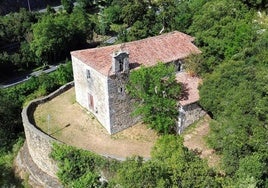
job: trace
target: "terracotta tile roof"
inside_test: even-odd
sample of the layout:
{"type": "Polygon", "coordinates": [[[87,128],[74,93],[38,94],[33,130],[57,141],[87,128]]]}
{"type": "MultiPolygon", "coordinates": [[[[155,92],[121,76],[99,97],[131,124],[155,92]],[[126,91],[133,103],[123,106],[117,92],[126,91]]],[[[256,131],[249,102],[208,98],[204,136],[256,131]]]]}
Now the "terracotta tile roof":
{"type": "Polygon", "coordinates": [[[178,82],[182,83],[183,87],[183,90],[179,102],[182,106],[190,104],[198,101],[199,99],[199,94],[198,87],[202,80],[200,78],[196,77],[194,77],[185,72],[181,72],[176,74],[176,78],[178,82]]]}
{"type": "Polygon", "coordinates": [[[130,67],[136,67],[142,64],[146,66],[151,66],[155,64],[160,61],[165,62],[169,62],[185,58],[191,54],[202,53],[193,43],[194,38],[186,34],[176,31],[169,33],[136,41],[115,45],[104,47],[88,49],[76,51],[71,52],[71,55],[77,58],[86,64],[95,69],[106,76],[110,74],[112,63],[112,56],[113,52],[121,50],[129,52],[129,57],[130,67]]]}

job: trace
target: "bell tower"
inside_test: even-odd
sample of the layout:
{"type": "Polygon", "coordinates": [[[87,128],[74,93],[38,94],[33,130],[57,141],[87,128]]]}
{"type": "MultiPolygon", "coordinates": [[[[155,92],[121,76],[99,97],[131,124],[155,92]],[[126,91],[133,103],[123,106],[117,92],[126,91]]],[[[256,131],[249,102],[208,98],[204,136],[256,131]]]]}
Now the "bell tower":
{"type": "Polygon", "coordinates": [[[121,73],[128,73],[129,71],[129,53],[125,51],[120,51],[122,50],[115,52],[114,52],[112,56],[112,71],[114,74],[121,73]]]}

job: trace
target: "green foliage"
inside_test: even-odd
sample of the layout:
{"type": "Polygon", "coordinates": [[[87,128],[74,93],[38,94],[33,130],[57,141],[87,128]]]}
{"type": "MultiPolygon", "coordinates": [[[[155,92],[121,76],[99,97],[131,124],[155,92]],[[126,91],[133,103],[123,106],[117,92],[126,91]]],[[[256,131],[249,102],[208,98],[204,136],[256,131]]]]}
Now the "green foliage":
{"type": "Polygon", "coordinates": [[[0,90],[0,103],[1,101],[0,110],[0,151],[6,151],[10,150],[12,146],[13,140],[15,140],[20,132],[23,131],[22,124],[21,126],[22,121],[20,117],[21,111],[22,102],[18,99],[18,97],[17,93],[13,93],[7,92],[3,90],[0,90]]]}
{"type": "Polygon", "coordinates": [[[31,30],[31,25],[37,21],[37,18],[35,13],[26,11],[25,9],[21,9],[20,12],[16,13],[11,13],[5,16],[1,16],[0,19],[0,45],[3,41],[6,45],[7,44],[14,42],[19,42],[24,40],[27,35],[31,30]]]}
{"type": "Polygon", "coordinates": [[[127,34],[127,38],[118,39],[123,42],[136,40],[144,38],[151,36],[157,35],[161,32],[167,32],[175,30],[186,31],[192,22],[193,12],[197,11],[204,2],[202,1],[197,2],[193,1],[179,1],[174,0],[164,1],[150,1],[130,0],[126,1],[113,1],[112,5],[104,10],[102,14],[102,19],[100,24],[107,30],[112,25],[109,18],[116,18],[114,24],[126,24],[128,27],[127,34]],[[117,7],[121,7],[121,11],[118,10],[117,7]],[[110,17],[108,13],[113,13],[110,17]]]}
{"type": "Polygon", "coordinates": [[[244,3],[250,7],[251,7],[259,9],[263,9],[267,8],[268,4],[267,0],[239,0],[244,3]]]}
{"type": "Polygon", "coordinates": [[[127,86],[127,89],[131,96],[137,100],[137,105],[133,115],[141,115],[144,122],[149,124],[154,129],[161,133],[166,133],[171,132],[174,127],[176,119],[178,114],[177,105],[177,100],[180,95],[181,87],[176,81],[175,76],[175,70],[174,66],[170,65],[166,65],[162,63],[158,63],[155,67],[142,67],[139,69],[131,72],[127,86]]]}
{"type": "Polygon", "coordinates": [[[63,184],[68,187],[97,187],[101,185],[101,183],[99,180],[102,168],[104,170],[108,170],[110,165],[112,170],[116,169],[112,166],[118,166],[118,162],[111,160],[106,159],[98,155],[91,152],[80,149],[77,149],[70,146],[58,144],[54,144],[53,149],[51,153],[51,157],[58,162],[59,170],[57,174],[63,184]]]}
{"type": "Polygon", "coordinates": [[[33,40],[30,45],[31,45],[31,49],[40,60],[40,58],[45,62],[51,63],[69,56],[69,51],[76,49],[85,44],[88,36],[91,36],[92,30],[91,23],[89,19],[85,13],[76,9],[73,14],[68,15],[68,14],[47,15],[43,16],[39,22],[33,26],[33,40]]]}
{"type": "Polygon", "coordinates": [[[135,188],[144,187],[153,187],[151,188],[158,187],[170,187],[171,185],[170,175],[167,169],[163,166],[155,162],[150,161],[146,162],[140,157],[135,157],[127,159],[125,162],[124,161],[122,166],[119,170],[117,176],[117,183],[124,187],[131,187],[135,188]]]}
{"type": "Polygon", "coordinates": [[[252,22],[253,12],[249,11],[246,6],[238,1],[222,0],[218,0],[216,1],[210,1],[205,4],[193,17],[193,21],[188,31],[191,34],[196,37],[196,44],[201,48],[203,55],[205,59],[200,66],[203,73],[211,72],[216,66],[220,64],[225,60],[227,60],[251,44],[251,41],[254,41],[254,32],[256,32],[254,25],[252,22]]]}
{"type": "Polygon", "coordinates": [[[71,187],[76,188],[88,187],[89,188],[101,187],[101,182],[99,181],[99,177],[98,175],[91,172],[88,172],[86,173],[82,176],[80,177],[76,180],[74,180],[71,186],[71,187]]]}
{"type": "Polygon", "coordinates": [[[127,160],[120,163],[117,161],[101,157],[88,151],[86,151],[69,146],[58,144],[54,144],[51,155],[58,163],[59,169],[58,176],[63,184],[68,187],[123,187],[160,187],[158,188],[167,187],[219,187],[222,185],[216,180],[216,176],[213,170],[209,169],[205,161],[201,159],[193,153],[183,146],[183,140],[180,136],[165,135],[160,138],[155,145],[152,154],[152,158],[148,161],[144,161],[140,156],[127,158],[127,160]],[[105,172],[107,175],[107,171],[114,174],[108,178],[108,185],[102,184],[99,181],[99,175],[105,172]]]}
{"type": "Polygon", "coordinates": [[[207,164],[192,152],[187,149],[187,148],[183,146],[183,140],[180,136],[165,135],[160,138],[155,145],[152,152],[152,160],[156,160],[157,163],[167,167],[169,171],[173,186],[184,187],[196,187],[219,186],[215,179],[215,174],[212,170],[208,168],[207,164]]]}
{"type": "Polygon", "coordinates": [[[90,0],[76,0],[76,3],[77,1],[79,7],[85,12],[89,12],[96,11],[96,10],[98,7],[98,2],[99,0],[94,1],[90,0]]]}
{"type": "Polygon", "coordinates": [[[239,168],[236,173],[236,175],[238,178],[239,179],[247,179],[248,177],[252,178],[253,177],[256,182],[257,185],[263,185],[262,178],[262,177],[265,173],[266,176],[268,173],[266,170],[267,170],[265,167],[265,161],[264,161],[262,156],[259,155],[261,154],[256,153],[255,154],[248,156],[247,156],[244,158],[240,159],[239,164],[239,168]]]}
{"type": "MultiPolygon", "coordinates": [[[[0,186],[3,187],[15,187],[22,188],[22,181],[18,178],[15,176],[13,166],[13,161],[15,158],[19,150],[22,146],[24,142],[24,138],[20,135],[15,139],[9,140],[9,147],[11,147],[10,149],[6,150],[6,148],[4,149],[1,145],[0,150],[0,171],[1,169],[0,178],[0,186]]],[[[1,135],[1,143],[5,136],[6,135],[1,135]]]]}
{"type": "Polygon", "coordinates": [[[28,53],[26,42],[28,40],[30,40],[31,26],[36,23],[38,18],[37,13],[29,12],[24,9],[21,9],[20,12],[15,13],[11,13],[5,16],[0,16],[0,69],[1,75],[8,75],[14,72],[19,69],[26,69],[30,67],[35,65],[34,60],[32,57],[32,53],[28,53]]]}
{"type": "Polygon", "coordinates": [[[209,138],[209,144],[222,155],[222,161],[225,172],[231,176],[237,175],[233,185],[240,186],[244,185],[245,181],[254,186],[265,187],[267,174],[267,160],[268,146],[267,148],[268,137],[267,124],[268,118],[267,114],[268,96],[267,84],[268,80],[267,73],[268,67],[267,60],[268,54],[266,50],[268,45],[267,36],[267,31],[260,34],[255,33],[256,41],[232,57],[232,60],[227,60],[217,67],[212,74],[208,75],[204,81],[200,91],[201,98],[200,102],[203,107],[212,113],[215,120],[211,125],[211,132],[209,138]]]}
{"type": "Polygon", "coordinates": [[[23,130],[21,115],[22,108],[23,104],[27,101],[44,95],[55,90],[59,86],[68,82],[72,80],[72,73],[71,64],[70,62],[64,66],[60,67],[60,69],[49,75],[43,75],[39,77],[34,77],[26,82],[16,86],[6,89],[0,89],[0,103],[1,101],[0,110],[0,168],[2,173],[0,173],[0,187],[20,187],[20,181],[15,178],[12,165],[13,165],[13,160],[17,152],[23,141],[20,134],[23,130]],[[15,148],[12,151],[12,147],[17,147],[15,148]]]}
{"type": "Polygon", "coordinates": [[[66,62],[66,64],[64,65],[60,65],[55,73],[55,79],[58,83],[60,85],[64,85],[64,84],[69,82],[73,80],[73,77],[72,66],[71,62],[66,62]]]}
{"type": "MultiPolygon", "coordinates": [[[[111,5],[103,10],[100,14],[99,24],[100,30],[102,34],[109,33],[111,31],[116,31],[112,29],[112,25],[115,25],[122,24],[122,19],[120,18],[121,8],[119,5],[111,5]]],[[[118,31],[117,33],[119,33],[118,31]]]]}
{"type": "Polygon", "coordinates": [[[47,5],[46,9],[46,13],[49,14],[55,14],[56,12],[54,8],[53,8],[49,5],[47,5]]]}
{"type": "MultiPolygon", "coordinates": [[[[194,3],[194,1],[188,1],[182,0],[184,1],[172,0],[160,0],[155,2],[155,6],[157,7],[158,11],[158,18],[166,32],[169,32],[174,30],[178,30],[184,32],[186,31],[191,24],[193,15],[192,13],[196,11],[194,6],[190,5],[194,3]]],[[[201,5],[203,1],[199,1],[201,5]]]]}
{"type": "Polygon", "coordinates": [[[76,150],[69,146],[65,146],[59,145],[54,144],[53,149],[51,155],[55,160],[59,162],[58,164],[59,168],[58,176],[63,184],[67,185],[71,182],[79,178],[88,172],[94,173],[94,172],[98,166],[99,165],[103,162],[101,157],[97,156],[92,153],[87,152],[83,150],[76,150]]]}
{"type": "Polygon", "coordinates": [[[118,171],[116,182],[123,187],[219,187],[220,185],[215,179],[215,175],[213,171],[208,168],[207,164],[198,157],[193,153],[183,146],[183,139],[178,136],[166,135],[159,138],[153,149],[152,153],[152,157],[150,161],[145,161],[140,157],[130,158],[124,162],[122,166],[118,171]]]}
{"type": "Polygon", "coordinates": [[[203,56],[199,54],[197,55],[191,54],[193,55],[191,55],[184,59],[184,67],[187,72],[191,75],[195,76],[199,76],[203,73],[202,72],[200,65],[203,61],[205,61],[203,56]]]}
{"type": "Polygon", "coordinates": [[[68,14],[72,13],[74,7],[73,2],[73,0],[61,0],[61,4],[62,4],[65,10],[68,14]]]}
{"type": "Polygon", "coordinates": [[[124,22],[125,23],[130,26],[130,25],[134,24],[136,20],[140,20],[145,13],[146,13],[148,8],[148,4],[144,1],[134,0],[128,0],[124,2],[125,4],[122,8],[122,10],[121,15],[120,15],[124,22]]]}

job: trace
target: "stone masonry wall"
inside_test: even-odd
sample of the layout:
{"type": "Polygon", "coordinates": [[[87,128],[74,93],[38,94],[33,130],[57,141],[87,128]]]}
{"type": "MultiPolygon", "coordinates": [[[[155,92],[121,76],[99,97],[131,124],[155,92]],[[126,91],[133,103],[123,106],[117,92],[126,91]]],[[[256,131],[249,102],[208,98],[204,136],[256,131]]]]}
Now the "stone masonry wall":
{"type": "Polygon", "coordinates": [[[192,124],[196,121],[198,120],[206,114],[206,112],[201,108],[197,102],[183,106],[180,107],[179,112],[181,113],[179,113],[177,130],[178,134],[182,133],[184,129],[188,127],[188,126],[192,124]]]}
{"type": "Polygon", "coordinates": [[[109,113],[108,98],[108,94],[107,77],[101,74],[94,69],[81,62],[81,61],[74,57],[72,57],[73,72],[74,76],[75,88],[76,100],[81,106],[85,108],[96,116],[96,117],[105,128],[110,134],[110,124],[109,113]],[[90,97],[89,95],[93,96],[92,97],[94,108],[90,107],[90,97]]]}
{"type": "Polygon", "coordinates": [[[112,134],[123,130],[133,125],[139,121],[140,121],[140,117],[134,117],[131,115],[134,109],[134,105],[135,100],[130,98],[130,96],[126,93],[126,89],[125,87],[128,80],[128,74],[126,73],[119,73],[109,77],[108,84],[109,101],[110,111],[111,132],[112,134]]]}
{"type": "MultiPolygon", "coordinates": [[[[34,100],[27,106],[23,109],[22,113],[22,117],[25,134],[26,138],[27,148],[25,149],[29,154],[33,162],[41,171],[50,176],[53,180],[57,182],[57,178],[56,174],[58,169],[56,162],[49,157],[52,147],[53,142],[60,142],[44,133],[35,126],[35,122],[34,120],[33,113],[38,105],[46,102],[59,95],[74,86],[72,82],[64,86],[63,86],[54,92],[47,96],[43,98],[34,100]]],[[[28,164],[28,169],[31,177],[31,172],[33,177],[38,177],[35,173],[34,175],[35,170],[30,168],[28,164]]],[[[35,180],[45,187],[49,187],[46,182],[42,182],[42,178],[35,180]]]]}

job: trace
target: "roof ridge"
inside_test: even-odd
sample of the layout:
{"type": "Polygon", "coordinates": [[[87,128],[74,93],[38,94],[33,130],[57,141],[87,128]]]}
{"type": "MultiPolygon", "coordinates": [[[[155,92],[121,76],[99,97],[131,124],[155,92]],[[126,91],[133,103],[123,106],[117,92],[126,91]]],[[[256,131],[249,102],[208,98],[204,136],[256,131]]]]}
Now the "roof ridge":
{"type": "Polygon", "coordinates": [[[169,62],[174,61],[185,58],[191,54],[197,54],[202,52],[191,42],[195,39],[193,37],[184,33],[177,31],[172,32],[150,37],[144,39],[113,45],[101,47],[79,50],[71,52],[72,57],[79,59],[79,61],[91,67],[101,73],[107,76],[112,62],[112,56],[113,52],[122,50],[128,52],[129,52],[129,62],[135,64],[140,65],[151,66],[155,65],[158,61],[169,62]]]}
{"type": "Polygon", "coordinates": [[[145,38],[133,41],[125,42],[124,42],[117,44],[107,46],[103,46],[94,48],[90,48],[81,50],[76,50],[71,52],[71,54],[74,52],[81,51],[85,51],[93,49],[103,49],[107,48],[116,47],[118,46],[120,51],[121,47],[121,46],[126,47],[126,45],[138,43],[144,41],[155,40],[157,38],[165,38],[165,36],[167,36],[175,34],[179,34],[183,36],[188,36],[186,37],[190,39],[191,42],[193,38],[194,39],[195,38],[190,36],[190,35],[174,30],[176,31],[168,32],[170,33],[165,33],[158,35],[152,36],[145,38]]]}

